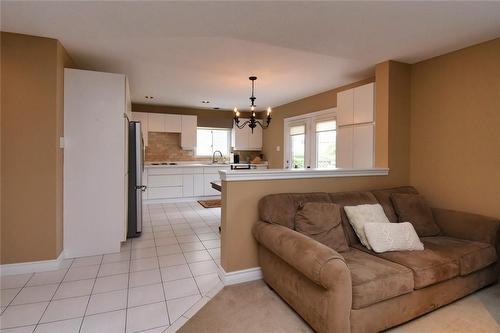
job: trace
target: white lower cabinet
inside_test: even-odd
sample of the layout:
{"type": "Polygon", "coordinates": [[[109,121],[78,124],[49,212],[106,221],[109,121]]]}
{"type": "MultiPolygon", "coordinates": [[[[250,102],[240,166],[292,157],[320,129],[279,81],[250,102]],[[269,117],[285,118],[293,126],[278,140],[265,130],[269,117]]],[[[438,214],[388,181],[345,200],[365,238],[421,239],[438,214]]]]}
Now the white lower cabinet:
{"type": "Polygon", "coordinates": [[[155,167],[145,168],[145,175],[147,182],[146,200],[186,198],[208,196],[217,196],[221,193],[212,188],[210,182],[220,180],[219,170],[229,170],[229,167],[222,166],[206,167],[201,166],[195,167],[189,165],[185,167],[155,167]]]}
{"type": "Polygon", "coordinates": [[[193,193],[194,191],[194,196],[203,196],[204,194],[204,175],[202,174],[195,174],[194,176],[193,174],[193,180],[194,186],[193,193]]]}
{"type": "Polygon", "coordinates": [[[363,124],[347,126],[340,126],[337,130],[337,167],[342,168],[373,168],[374,152],[374,126],[371,122],[366,124],[363,124]]]}
{"type": "Polygon", "coordinates": [[[177,175],[149,175],[148,178],[148,184],[152,187],[179,187],[183,185],[183,180],[182,176],[180,177],[177,175]]]}
{"type": "Polygon", "coordinates": [[[190,197],[194,196],[194,176],[196,175],[189,174],[185,174],[187,175],[183,175],[182,179],[183,183],[183,197],[190,197]]]}
{"type": "Polygon", "coordinates": [[[372,168],[374,163],[374,125],[370,123],[367,124],[353,125],[353,168],[372,168]]]}
{"type": "Polygon", "coordinates": [[[353,152],[352,148],[353,142],[353,126],[342,126],[337,128],[336,149],[336,159],[337,157],[336,166],[339,168],[353,168],[353,152]]]}
{"type": "Polygon", "coordinates": [[[162,199],[175,198],[182,197],[182,187],[180,186],[176,186],[174,187],[164,187],[148,188],[148,199],[162,199]]]}

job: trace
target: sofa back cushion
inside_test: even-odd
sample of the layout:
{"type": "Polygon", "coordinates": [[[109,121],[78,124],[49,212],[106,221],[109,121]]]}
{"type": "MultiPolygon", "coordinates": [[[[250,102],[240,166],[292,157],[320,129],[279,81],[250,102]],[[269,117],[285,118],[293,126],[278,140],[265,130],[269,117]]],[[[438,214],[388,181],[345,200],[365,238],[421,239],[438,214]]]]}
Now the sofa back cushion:
{"type": "Polygon", "coordinates": [[[400,222],[410,222],[414,227],[417,233],[420,237],[435,236],[439,234],[440,230],[437,224],[435,223],[431,209],[427,205],[424,198],[418,194],[411,194],[395,193],[390,195],[400,222]]]}
{"type": "Polygon", "coordinates": [[[332,202],[337,204],[342,207],[341,210],[341,216],[345,234],[348,241],[349,245],[359,244],[360,242],[355,233],[352,227],[349,222],[348,218],[343,208],[345,206],[354,206],[364,204],[375,204],[379,202],[371,192],[355,191],[352,192],[346,192],[330,193],[329,195],[332,202]]]}
{"type": "Polygon", "coordinates": [[[342,226],[341,219],[340,208],[337,204],[322,202],[305,202],[299,209],[295,217],[295,230],[339,252],[344,252],[349,249],[342,226]]]}
{"type": "Polygon", "coordinates": [[[284,193],[267,195],[260,199],[258,207],[260,220],[265,222],[277,224],[293,229],[295,229],[295,216],[297,211],[300,206],[308,202],[331,202],[329,195],[326,193],[317,192],[315,193],[284,193]]]}
{"type": "Polygon", "coordinates": [[[398,217],[395,211],[391,198],[391,194],[395,193],[399,193],[418,194],[418,191],[414,187],[408,186],[403,186],[401,187],[391,188],[387,189],[377,190],[371,191],[377,199],[383,208],[386,215],[390,222],[394,223],[398,223],[398,217]]]}

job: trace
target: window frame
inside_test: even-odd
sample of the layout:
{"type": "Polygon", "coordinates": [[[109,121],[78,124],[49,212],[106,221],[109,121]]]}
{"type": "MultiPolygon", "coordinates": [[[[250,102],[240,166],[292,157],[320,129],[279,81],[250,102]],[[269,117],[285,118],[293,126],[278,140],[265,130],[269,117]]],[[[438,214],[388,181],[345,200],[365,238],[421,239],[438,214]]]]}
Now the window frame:
{"type": "Polygon", "coordinates": [[[212,138],[212,142],[211,146],[212,152],[210,155],[203,155],[198,153],[198,130],[222,131],[227,132],[227,155],[222,155],[228,158],[231,151],[231,133],[232,129],[228,128],[205,127],[197,127],[196,132],[197,130],[197,140],[195,152],[195,157],[199,157],[201,158],[208,157],[212,157],[214,152],[213,145],[213,133],[211,133],[212,138]]]}

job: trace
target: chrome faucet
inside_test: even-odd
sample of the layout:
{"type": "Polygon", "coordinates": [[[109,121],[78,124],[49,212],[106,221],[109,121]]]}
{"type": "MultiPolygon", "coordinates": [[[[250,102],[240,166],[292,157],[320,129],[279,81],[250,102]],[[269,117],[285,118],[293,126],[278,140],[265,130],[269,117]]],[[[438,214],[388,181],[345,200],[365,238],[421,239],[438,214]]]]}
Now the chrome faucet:
{"type": "Polygon", "coordinates": [[[216,153],[219,153],[221,160],[223,157],[223,155],[221,151],[217,150],[215,152],[214,150],[212,162],[213,164],[219,161],[215,158],[216,153]]]}

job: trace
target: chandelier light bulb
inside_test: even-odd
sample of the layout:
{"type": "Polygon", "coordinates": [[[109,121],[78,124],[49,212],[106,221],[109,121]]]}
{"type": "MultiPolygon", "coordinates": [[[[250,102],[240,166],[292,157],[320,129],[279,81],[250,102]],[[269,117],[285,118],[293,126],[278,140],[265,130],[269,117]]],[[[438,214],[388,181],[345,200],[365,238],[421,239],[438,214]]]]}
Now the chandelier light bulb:
{"type": "Polygon", "coordinates": [[[271,111],[271,107],[268,107],[267,110],[267,116],[269,116],[270,115],[272,110],[271,111]]]}

